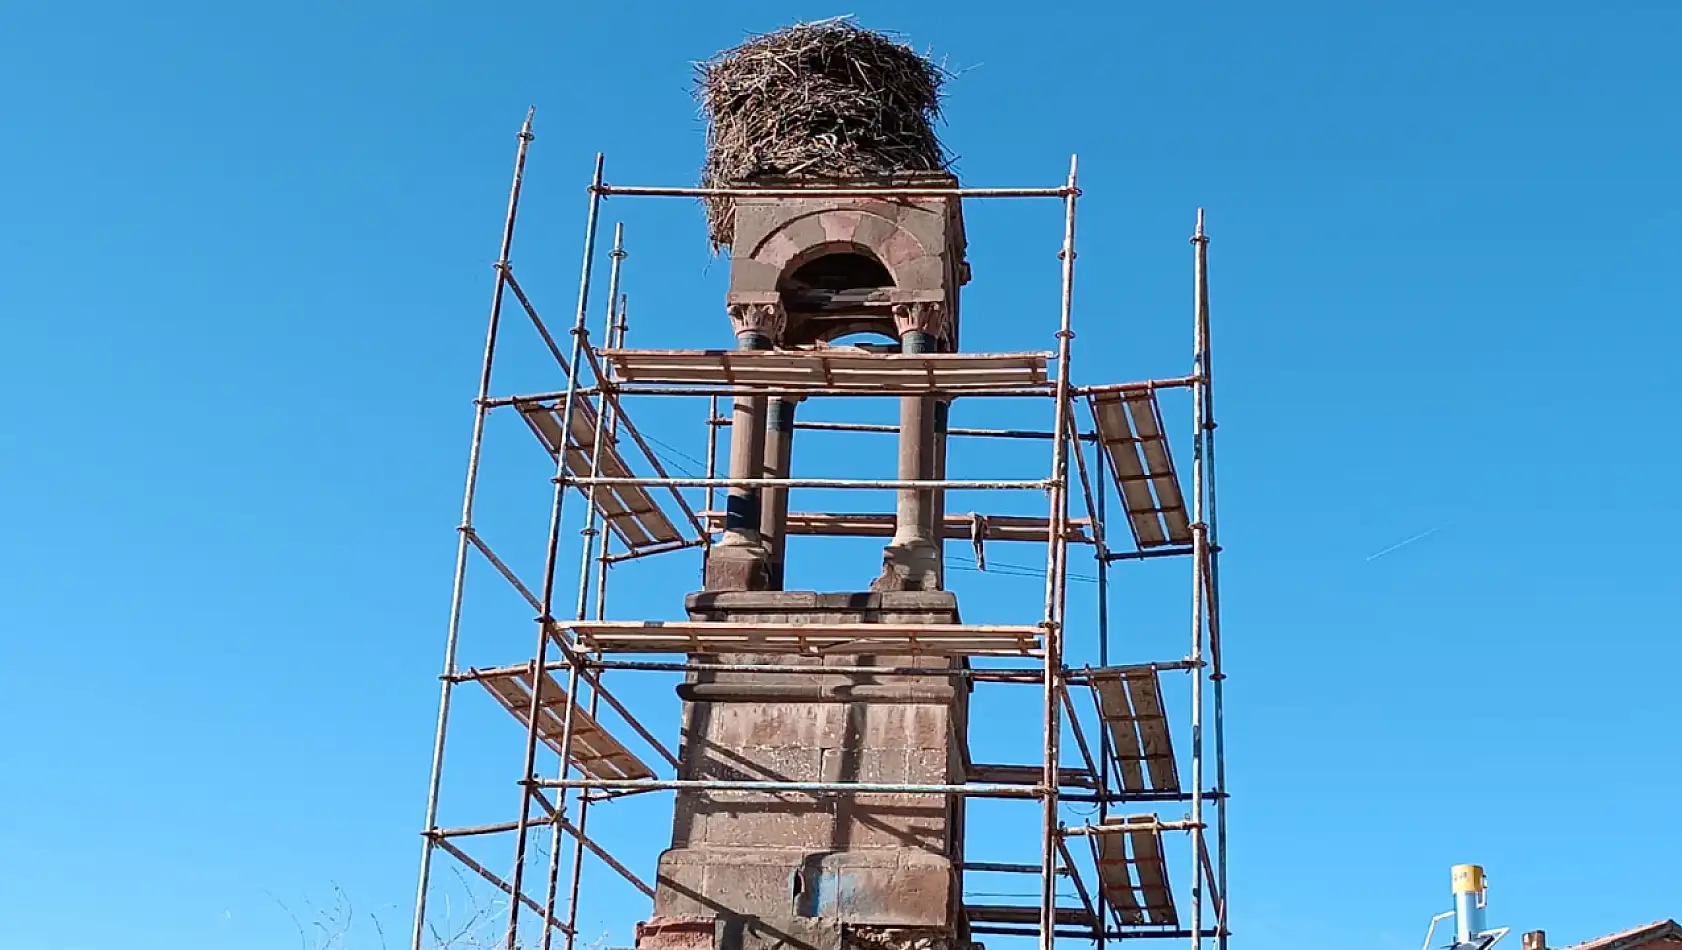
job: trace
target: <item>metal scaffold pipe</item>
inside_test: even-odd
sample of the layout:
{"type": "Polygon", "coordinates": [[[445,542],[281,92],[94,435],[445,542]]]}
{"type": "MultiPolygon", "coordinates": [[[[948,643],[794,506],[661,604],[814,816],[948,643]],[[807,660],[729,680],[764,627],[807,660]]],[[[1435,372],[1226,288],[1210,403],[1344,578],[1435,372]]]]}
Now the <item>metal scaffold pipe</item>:
{"type": "Polygon", "coordinates": [[[1046,627],[1043,711],[1044,735],[1042,783],[1046,788],[1041,834],[1042,863],[1039,950],[1054,950],[1057,919],[1056,874],[1059,819],[1058,785],[1060,725],[1061,664],[1064,633],[1062,622],[1062,575],[1067,546],[1064,530],[1067,517],[1067,476],[1069,369],[1072,337],[1072,302],[1074,270],[1078,158],[1071,157],[1068,182],[1064,192],[1064,230],[1060,254],[1061,282],[1056,393],[1053,430],[1046,590],[1044,615],[1046,627]]]}
{"type": "Polygon", "coordinates": [[[535,107],[529,109],[518,135],[518,145],[498,260],[477,396],[456,553],[440,698],[425,814],[425,827],[410,950],[420,950],[425,931],[425,918],[432,860],[436,842],[430,833],[437,827],[438,805],[465,590],[465,579],[475,499],[493,364],[507,278],[511,248],[535,112],[535,107]]]}
{"type": "Polygon", "coordinates": [[[1202,357],[1197,373],[1201,381],[1203,418],[1200,427],[1204,440],[1207,506],[1205,590],[1207,599],[1208,629],[1212,665],[1211,674],[1214,722],[1216,809],[1216,930],[1219,950],[1226,950],[1228,944],[1227,809],[1225,754],[1224,689],[1225,674],[1222,660],[1218,563],[1221,550],[1218,533],[1216,459],[1216,423],[1213,402],[1213,378],[1208,279],[1208,238],[1204,223],[1204,210],[1199,208],[1195,235],[1197,256],[1197,329],[1202,357]]]}
{"type": "Polygon", "coordinates": [[[602,195],[617,196],[712,198],[852,198],[869,197],[892,198],[1063,198],[1069,194],[1069,188],[965,188],[889,187],[715,188],[600,185],[595,189],[602,195]]]}
{"type": "MultiPolygon", "coordinates": [[[[567,926],[563,932],[566,938],[566,950],[575,950],[577,935],[577,922],[582,881],[583,852],[589,841],[585,834],[590,813],[591,798],[581,793],[575,846],[570,874],[567,926]]],[[[611,532],[604,530],[599,535],[598,555],[595,560],[596,585],[597,589],[595,611],[597,621],[605,618],[608,587],[609,555],[611,532]]],[[[617,316],[611,302],[604,337],[611,346],[622,346],[627,328],[627,304],[624,294],[617,295],[617,316]]],[[[625,870],[612,856],[597,849],[591,848],[604,862],[617,870],[651,899],[655,896],[652,888],[625,870]]],[[[608,417],[608,438],[610,442],[617,437],[619,418],[616,404],[603,407],[603,414],[608,417]]],[[[602,692],[598,683],[592,688],[590,718],[596,720],[602,692]]],[[[615,265],[623,260],[623,225],[616,227],[615,248],[615,265]]],[[[616,289],[619,283],[617,268],[611,282],[616,289]]]]}
{"type": "MultiPolygon", "coordinates": [[[[1200,664],[1203,659],[1205,627],[1205,563],[1208,556],[1207,527],[1205,520],[1205,491],[1206,355],[1202,321],[1204,269],[1202,212],[1200,208],[1194,238],[1194,375],[1204,381],[1193,387],[1194,417],[1192,492],[1193,508],[1191,529],[1193,544],[1192,659],[1200,664]]],[[[1200,666],[1193,672],[1191,781],[1192,785],[1191,818],[1192,853],[1190,925],[1192,950],[1201,950],[1202,940],[1204,827],[1202,814],[1203,730],[1202,718],[1205,684],[1204,669],[1200,666]]]]}
{"type": "MultiPolygon", "coordinates": [[[[601,195],[594,189],[601,184],[605,156],[597,154],[586,227],[567,393],[563,406],[560,431],[568,434],[578,401],[579,375],[586,344],[590,283],[594,259],[601,195]]],[[[532,669],[534,683],[540,683],[539,675],[545,662],[553,617],[554,588],[565,495],[567,454],[563,447],[558,454],[540,607],[532,669]]],[[[509,880],[514,893],[520,893],[524,875],[539,725],[542,706],[542,689],[534,685],[527,716],[527,734],[516,837],[514,867],[509,880]]],[[[511,900],[504,950],[517,950],[520,902],[511,900]]],[[[574,703],[569,703],[559,755],[564,769],[570,749],[574,703]]],[[[581,668],[574,658],[569,681],[568,697],[576,697],[578,675],[581,668]]]]}
{"type": "MultiPolygon", "coordinates": [[[[608,534],[605,523],[600,530],[595,526],[598,507],[597,486],[591,485],[587,490],[586,522],[582,534],[582,546],[575,618],[582,621],[588,616],[591,554],[598,532],[605,541],[608,534]]],[[[564,779],[569,766],[583,665],[573,657],[569,671],[568,705],[564,714],[559,770],[564,779]]],[[[622,262],[624,258],[624,224],[615,225],[613,248],[610,253],[610,268],[605,339],[611,340],[619,291],[622,262]]],[[[561,823],[557,821],[552,825],[549,872],[546,890],[545,914],[552,917],[557,894],[561,849],[561,823]]],[[[607,441],[610,407],[597,405],[590,457],[590,472],[592,476],[599,472],[602,454],[607,441]]],[[[565,820],[568,803],[567,791],[563,790],[556,805],[556,819],[565,820]]],[[[553,928],[544,927],[539,950],[550,950],[553,928]]],[[[588,801],[581,798],[579,826],[583,827],[588,815],[588,801]]],[[[576,934],[568,930],[566,934],[567,950],[572,950],[576,934]]],[[[592,711],[598,706],[599,690],[591,689],[592,711]]],[[[576,848],[577,857],[582,858],[582,842],[576,848]]],[[[576,900],[568,913],[576,915],[576,900]]],[[[576,866],[573,872],[574,884],[578,873],[576,866]]]]}

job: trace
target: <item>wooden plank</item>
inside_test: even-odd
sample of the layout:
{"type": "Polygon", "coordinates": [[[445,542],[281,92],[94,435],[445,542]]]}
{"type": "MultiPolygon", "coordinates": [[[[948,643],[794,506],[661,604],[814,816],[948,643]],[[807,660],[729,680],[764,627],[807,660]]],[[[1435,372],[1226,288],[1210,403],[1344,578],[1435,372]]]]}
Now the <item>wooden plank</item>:
{"type": "Polygon", "coordinates": [[[1113,826],[1109,832],[1097,836],[1098,862],[1101,885],[1121,924],[1163,926],[1170,927],[1178,925],[1177,911],[1169,884],[1161,841],[1163,832],[1155,826],[1156,816],[1149,814],[1111,818],[1106,824],[1113,826]]]}
{"type": "Polygon", "coordinates": [[[1139,741],[1153,789],[1178,793],[1180,785],[1157,673],[1149,669],[1129,672],[1125,678],[1139,734],[1139,741]]]}
{"type": "MultiPolygon", "coordinates": [[[[571,439],[561,439],[561,409],[543,404],[524,404],[519,407],[523,416],[553,457],[565,443],[565,470],[573,477],[588,477],[594,460],[601,476],[621,478],[635,475],[611,440],[605,440],[599,458],[594,453],[596,418],[594,405],[585,397],[579,397],[570,420],[571,439]]],[[[609,528],[632,550],[684,540],[681,533],[644,486],[595,486],[595,504],[609,528]]],[[[581,494],[590,498],[590,487],[574,485],[581,494]]]]}
{"type": "Polygon", "coordinates": [[[856,623],[791,625],[685,621],[653,622],[581,621],[566,625],[574,634],[579,648],[587,652],[846,654],[1040,656],[1039,626],[856,623]]]}
{"type": "Polygon", "coordinates": [[[1143,791],[1145,787],[1142,765],[1144,754],[1134,723],[1125,682],[1119,677],[1093,680],[1093,686],[1097,694],[1100,716],[1109,729],[1119,777],[1123,788],[1130,791],[1143,791]]]}
{"type": "Polygon", "coordinates": [[[1091,398],[1090,403],[1101,441],[1110,457],[1118,489],[1128,516],[1128,524],[1140,549],[1161,546],[1167,543],[1166,533],[1154,511],[1155,503],[1138,450],[1125,405],[1117,394],[1105,393],[1091,398]]]}
{"type": "MultiPolygon", "coordinates": [[[[972,764],[965,769],[967,780],[974,783],[1034,786],[1039,784],[1043,778],[1043,770],[1040,766],[1028,765],[972,764]]],[[[1059,787],[1082,788],[1094,788],[1097,784],[1095,777],[1085,768],[1059,768],[1059,787]]]]}
{"type": "Polygon", "coordinates": [[[1125,838],[1120,835],[1100,835],[1095,838],[1098,855],[1097,862],[1101,888],[1120,924],[1143,924],[1145,919],[1133,879],[1125,838]]]}
{"type": "MultiPolygon", "coordinates": [[[[588,714],[584,708],[574,705],[571,762],[587,777],[601,779],[637,779],[654,778],[654,773],[588,714]]],[[[532,681],[530,671],[521,671],[481,677],[477,681],[524,726],[528,727],[532,695],[532,681]]],[[[564,735],[566,708],[569,704],[567,690],[545,672],[541,682],[538,733],[541,740],[559,755],[564,735]]]]}
{"type": "Polygon", "coordinates": [[[756,387],[826,388],[868,390],[878,388],[923,388],[953,391],[972,389],[1031,387],[1047,384],[1049,353],[884,354],[838,347],[807,350],[732,351],[718,350],[602,350],[599,354],[611,364],[620,382],[675,385],[705,384],[756,387]]]}
{"type": "MultiPolygon", "coordinates": [[[[964,911],[970,923],[989,923],[1035,925],[1039,924],[1041,911],[1038,906],[981,905],[965,904],[964,911]]],[[[1096,925],[1090,912],[1083,908],[1060,907],[1055,909],[1055,922],[1059,925],[1075,926],[1090,929],[1096,925]]]]}
{"type": "Polygon", "coordinates": [[[1143,829],[1128,832],[1134,857],[1134,864],[1147,923],[1174,927],[1178,922],[1172,893],[1168,884],[1167,869],[1161,844],[1161,832],[1153,829],[1143,829]]]}
{"type": "Polygon", "coordinates": [[[1171,544],[1189,544],[1192,540],[1189,516],[1162,425],[1160,406],[1154,391],[1103,392],[1090,397],[1090,406],[1099,431],[1100,440],[1109,454],[1115,470],[1115,477],[1135,540],[1141,549],[1171,544]]]}
{"type": "Polygon", "coordinates": [[[1130,791],[1156,791],[1179,792],[1180,786],[1157,673],[1148,666],[1111,668],[1091,677],[1100,717],[1108,728],[1123,789],[1130,791]]]}
{"type": "Polygon", "coordinates": [[[1126,397],[1134,428],[1141,440],[1140,448],[1146,460],[1146,469],[1154,475],[1151,482],[1169,542],[1188,545],[1192,540],[1189,518],[1162,425],[1159,402],[1153,392],[1133,392],[1126,397]]]}
{"type": "MultiPolygon", "coordinates": [[[[787,534],[793,536],[893,537],[896,525],[896,515],[883,513],[790,512],[787,517],[787,534]]],[[[1043,517],[984,515],[986,529],[984,540],[1007,542],[1023,541],[1045,543],[1048,532],[1048,519],[1043,517]]],[[[947,514],[944,521],[945,539],[968,540],[973,537],[973,516],[966,514],[947,514]]],[[[1070,518],[1070,542],[1091,544],[1090,519],[1070,518]]],[[[727,513],[720,511],[703,511],[701,516],[712,532],[722,531],[727,513]]]]}

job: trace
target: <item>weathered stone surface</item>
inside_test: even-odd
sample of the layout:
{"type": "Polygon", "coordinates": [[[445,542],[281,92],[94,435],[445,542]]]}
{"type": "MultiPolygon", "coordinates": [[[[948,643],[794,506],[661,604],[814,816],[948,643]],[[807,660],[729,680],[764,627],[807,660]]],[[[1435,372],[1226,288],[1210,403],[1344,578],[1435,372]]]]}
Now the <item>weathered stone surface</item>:
{"type": "Polygon", "coordinates": [[[719,919],[709,915],[682,917],[656,917],[636,925],[635,933],[637,950],[715,950],[719,919]]]}
{"type": "Polygon", "coordinates": [[[881,592],[921,592],[938,590],[940,585],[941,555],[939,547],[931,542],[919,541],[912,543],[891,543],[884,548],[882,573],[871,583],[871,590],[881,592]]]}
{"type": "Polygon", "coordinates": [[[717,545],[707,557],[704,582],[708,590],[731,591],[746,591],[763,590],[768,584],[767,570],[768,552],[756,545],[717,545]]]}
{"type": "MultiPolygon", "coordinates": [[[[673,845],[660,859],[655,898],[656,920],[717,918],[720,950],[966,950],[959,913],[962,803],[953,797],[888,791],[833,793],[688,791],[678,793],[673,845]]],[[[723,655],[708,660],[800,666],[810,672],[779,674],[736,672],[691,673],[685,685],[682,777],[870,784],[946,784],[962,771],[961,735],[967,720],[968,682],[948,677],[825,672],[843,665],[961,670],[964,661],[939,657],[810,657],[723,655]]],[[[940,591],[824,594],[800,591],[704,591],[687,598],[690,619],[799,625],[805,623],[956,623],[956,597],[940,591]]],[[[681,939],[652,930],[640,950],[700,950],[658,943],[681,939]]]]}
{"type": "MultiPolygon", "coordinates": [[[[727,300],[731,304],[762,302],[785,289],[793,272],[817,258],[839,253],[869,258],[888,270],[896,299],[918,299],[944,304],[956,318],[958,290],[967,279],[968,270],[960,201],[951,198],[923,197],[888,200],[865,197],[763,198],[736,198],[731,274],[727,300]]],[[[861,312],[840,320],[791,313],[787,340],[790,345],[813,343],[851,332],[878,332],[893,339],[897,336],[890,313],[861,312]]],[[[908,176],[902,184],[926,187],[955,187],[956,180],[942,173],[908,176]]],[[[956,340],[955,322],[943,338],[956,340]]]]}

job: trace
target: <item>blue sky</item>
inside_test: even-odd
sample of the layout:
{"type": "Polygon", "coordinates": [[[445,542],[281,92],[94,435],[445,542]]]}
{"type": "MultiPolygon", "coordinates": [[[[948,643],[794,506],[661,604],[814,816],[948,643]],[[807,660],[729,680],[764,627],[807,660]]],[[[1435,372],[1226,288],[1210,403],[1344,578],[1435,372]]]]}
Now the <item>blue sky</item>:
{"type": "MultiPolygon", "coordinates": [[[[5,601],[0,944],[23,948],[290,948],[340,890],[395,937],[407,931],[472,396],[515,132],[528,103],[540,109],[515,267],[552,321],[570,310],[589,165],[599,149],[616,183],[688,184],[703,144],[687,66],[755,31],[843,12],[906,35],[952,67],[944,135],[968,184],[1057,184],[1073,151],[1083,167],[1076,373],[1085,382],[1180,374],[1189,370],[1190,232],[1195,207],[1209,208],[1218,371],[1233,828],[1233,925],[1245,947],[1410,946],[1447,902],[1449,865],[1481,860],[1492,874],[1492,921],[1570,941],[1675,914],[1676,695],[1664,673],[1680,660],[1674,567],[1678,311],[1670,285],[1682,239],[1675,51],[1682,9],[1664,3],[1286,3],[1178,5],[671,4],[567,5],[10,3],[0,14],[0,80],[9,91],[0,165],[0,287],[5,601]]],[[[634,345],[724,344],[722,274],[692,205],[619,200],[604,213],[627,224],[634,345]]],[[[976,279],[964,301],[968,347],[1049,348],[1055,315],[1055,207],[971,207],[976,279]]],[[[542,460],[512,422],[493,429],[483,514],[509,559],[528,573],[542,554],[542,460]]],[[[461,820],[499,820],[513,807],[514,728],[479,697],[461,712],[446,808],[461,820]]],[[[1181,653],[1184,570],[1154,567],[1119,577],[1113,609],[1122,659],[1181,653]]],[[[528,612],[477,573],[467,662],[498,662],[529,648],[528,612]]],[[[625,609],[676,617],[696,564],[680,557],[615,576],[625,609]]],[[[967,620],[1007,620],[1038,608],[1035,580],[956,576],[967,620]]],[[[651,800],[602,830],[646,874],[665,838],[664,805],[651,800]]],[[[791,565],[791,583],[847,587],[874,574],[870,544],[791,565]]],[[[812,440],[806,472],[886,471],[890,449],[812,440]]],[[[582,922],[622,946],[647,902],[606,885],[582,922]]],[[[700,456],[699,405],[637,416],[678,452],[700,456]]],[[[525,337],[498,390],[556,386],[525,337]]],[[[624,687],[673,738],[677,724],[668,681],[624,687]]],[[[1033,473],[1040,458],[966,449],[965,464],[1006,476],[1033,473]]],[[[354,944],[380,946],[364,921],[354,944]]]]}

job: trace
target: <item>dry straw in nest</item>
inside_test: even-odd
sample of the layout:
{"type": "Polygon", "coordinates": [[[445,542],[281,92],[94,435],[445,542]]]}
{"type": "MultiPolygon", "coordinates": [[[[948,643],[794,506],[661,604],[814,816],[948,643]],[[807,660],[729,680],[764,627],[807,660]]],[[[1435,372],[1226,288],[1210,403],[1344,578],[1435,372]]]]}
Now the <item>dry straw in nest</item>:
{"type": "MultiPolygon", "coordinates": [[[[947,158],[931,124],[937,117],[944,70],[904,44],[841,19],[793,26],[757,37],[700,65],[697,92],[709,121],[706,159],[701,180],[704,187],[720,187],[767,178],[831,179],[945,170],[947,158]]],[[[728,198],[706,202],[714,247],[729,245],[734,214],[728,198]]]]}

